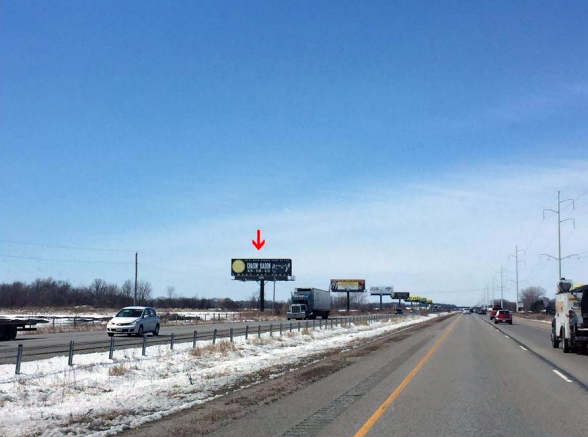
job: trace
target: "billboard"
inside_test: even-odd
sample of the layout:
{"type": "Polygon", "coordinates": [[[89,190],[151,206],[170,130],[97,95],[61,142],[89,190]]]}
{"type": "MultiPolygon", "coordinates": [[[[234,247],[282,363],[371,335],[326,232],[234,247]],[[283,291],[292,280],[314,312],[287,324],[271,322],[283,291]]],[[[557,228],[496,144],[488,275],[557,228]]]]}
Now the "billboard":
{"type": "Polygon", "coordinates": [[[292,259],[231,259],[231,275],[238,280],[257,280],[261,279],[274,280],[287,280],[292,274],[292,259]]]}
{"type": "Polygon", "coordinates": [[[370,294],[373,295],[387,295],[393,293],[394,288],[391,286],[387,287],[370,287],[370,294]]]}
{"type": "Polygon", "coordinates": [[[392,299],[401,299],[408,300],[410,296],[409,292],[391,292],[390,295],[392,299]]]}
{"type": "Polygon", "coordinates": [[[365,292],[365,279],[331,279],[330,284],[330,292],[365,292]]]}

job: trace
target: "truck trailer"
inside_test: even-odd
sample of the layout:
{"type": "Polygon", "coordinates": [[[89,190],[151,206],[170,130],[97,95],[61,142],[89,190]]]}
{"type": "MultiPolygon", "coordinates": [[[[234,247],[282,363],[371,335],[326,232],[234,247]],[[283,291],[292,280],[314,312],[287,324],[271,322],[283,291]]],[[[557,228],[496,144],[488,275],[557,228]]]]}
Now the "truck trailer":
{"type": "Polygon", "coordinates": [[[47,323],[47,320],[34,319],[28,318],[8,317],[0,316],[0,341],[6,341],[15,339],[17,335],[17,331],[35,331],[38,329],[32,325],[35,325],[38,323],[47,323]]]}
{"type": "Polygon", "coordinates": [[[313,288],[296,288],[292,295],[292,303],[289,308],[287,315],[288,320],[293,319],[316,319],[317,317],[321,317],[326,320],[330,314],[331,304],[330,291],[313,288]]]}
{"type": "Polygon", "coordinates": [[[552,320],[551,340],[553,348],[558,348],[561,342],[563,353],[569,353],[573,350],[586,349],[588,346],[588,285],[573,287],[572,282],[562,278],[558,284],[555,300],[555,316],[552,320]]]}

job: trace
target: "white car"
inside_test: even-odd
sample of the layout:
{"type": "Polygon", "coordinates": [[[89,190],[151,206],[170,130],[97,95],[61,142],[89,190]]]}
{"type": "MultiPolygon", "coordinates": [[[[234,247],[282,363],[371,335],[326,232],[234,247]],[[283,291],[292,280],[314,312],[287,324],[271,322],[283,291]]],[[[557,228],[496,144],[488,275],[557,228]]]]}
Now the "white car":
{"type": "Polygon", "coordinates": [[[470,314],[470,313],[469,309],[464,309],[462,312],[462,314],[470,314]]]}
{"type": "Polygon", "coordinates": [[[135,306],[131,307],[126,307],[120,310],[107,324],[107,334],[111,337],[115,334],[121,334],[142,336],[148,332],[152,332],[156,337],[159,333],[160,327],[160,322],[159,317],[153,308],[141,306],[135,306]]]}

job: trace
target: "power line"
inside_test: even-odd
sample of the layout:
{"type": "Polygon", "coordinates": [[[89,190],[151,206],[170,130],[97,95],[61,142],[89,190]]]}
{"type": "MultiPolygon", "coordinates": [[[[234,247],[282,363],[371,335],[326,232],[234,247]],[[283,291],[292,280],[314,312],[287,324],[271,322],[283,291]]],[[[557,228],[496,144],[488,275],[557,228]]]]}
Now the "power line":
{"type": "Polygon", "coordinates": [[[16,244],[40,247],[50,248],[69,249],[78,250],[93,251],[116,252],[137,252],[134,250],[116,249],[94,248],[85,247],[81,247],[62,245],[53,245],[38,243],[34,243],[18,241],[0,239],[0,242],[5,243],[12,244],[16,244]]]}
{"type": "Polygon", "coordinates": [[[61,262],[76,263],[99,264],[106,264],[129,265],[134,263],[128,262],[104,261],[91,261],[79,260],[57,259],[50,258],[30,257],[20,256],[14,255],[10,255],[0,254],[0,257],[7,258],[20,259],[42,261],[48,261],[61,262]]]}

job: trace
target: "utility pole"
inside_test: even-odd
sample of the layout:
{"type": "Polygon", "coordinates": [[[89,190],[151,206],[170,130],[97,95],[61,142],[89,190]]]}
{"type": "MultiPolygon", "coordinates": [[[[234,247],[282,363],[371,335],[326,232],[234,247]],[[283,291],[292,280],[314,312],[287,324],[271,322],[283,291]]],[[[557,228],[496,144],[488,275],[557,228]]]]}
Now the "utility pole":
{"type": "Polygon", "coordinates": [[[136,252],[135,257],[135,274],[134,293],[134,298],[133,305],[136,306],[138,281],[138,252],[136,252]]]}
{"type": "Polygon", "coordinates": [[[519,283],[518,266],[519,262],[524,262],[524,260],[518,260],[518,253],[521,252],[525,252],[523,249],[519,250],[517,244],[515,247],[515,254],[513,255],[509,255],[509,259],[511,256],[515,258],[516,274],[516,281],[510,281],[516,283],[516,297],[515,308],[515,312],[518,312],[519,294],[519,283]]]}
{"type": "Polygon", "coordinates": [[[495,293],[494,295],[495,289],[495,277],[493,274],[492,281],[492,307],[494,307],[495,303],[495,293]]]}
{"type": "Polygon", "coordinates": [[[503,274],[504,268],[505,267],[501,266],[500,273],[500,289],[501,293],[500,296],[501,308],[503,308],[503,290],[504,286],[503,281],[503,274]]]}
{"type": "Polygon", "coordinates": [[[488,307],[489,293],[489,283],[487,283],[486,291],[485,296],[485,300],[484,298],[485,304],[485,309],[489,308],[488,307]]]}
{"type": "Polygon", "coordinates": [[[501,308],[503,308],[503,268],[501,265],[501,271],[500,269],[501,277],[501,308]]]}
{"type": "Polygon", "coordinates": [[[558,242],[558,258],[548,254],[541,254],[540,257],[543,256],[554,259],[558,261],[558,281],[562,278],[561,265],[561,260],[575,256],[580,256],[577,254],[573,254],[566,256],[562,258],[561,253],[561,223],[565,221],[572,220],[574,228],[575,230],[575,220],[572,218],[567,218],[561,221],[561,204],[568,201],[572,202],[572,208],[575,209],[575,203],[573,199],[568,199],[560,200],[560,191],[558,191],[558,195],[557,210],[549,209],[543,209],[543,219],[545,219],[545,211],[549,211],[557,214],[557,220],[558,242]]]}

